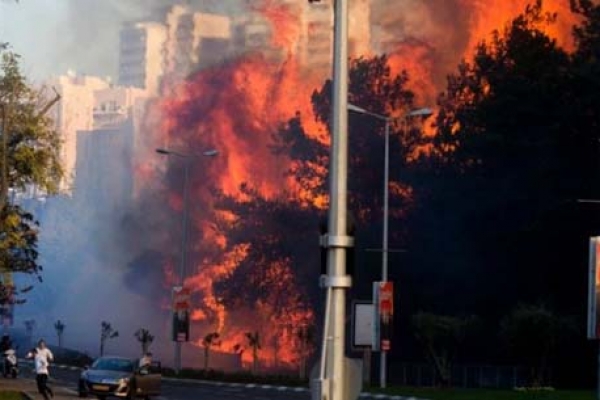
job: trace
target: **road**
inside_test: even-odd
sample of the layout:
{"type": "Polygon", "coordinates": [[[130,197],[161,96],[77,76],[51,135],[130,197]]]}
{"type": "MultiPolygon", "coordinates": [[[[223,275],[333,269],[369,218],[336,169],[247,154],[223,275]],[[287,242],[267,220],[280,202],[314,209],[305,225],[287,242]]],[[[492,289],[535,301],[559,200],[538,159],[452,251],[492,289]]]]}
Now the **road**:
{"type": "MultiPolygon", "coordinates": [[[[162,384],[162,395],[155,400],[215,400],[232,399],[255,400],[310,400],[310,393],[304,388],[295,389],[291,388],[276,387],[264,388],[260,385],[256,385],[194,382],[184,381],[176,381],[164,380],[162,384]]],[[[77,382],[80,373],[76,371],[65,370],[52,367],[50,373],[52,380],[51,384],[64,386],[76,392],[77,388],[77,382]]],[[[26,366],[24,370],[30,370],[26,366]]]]}

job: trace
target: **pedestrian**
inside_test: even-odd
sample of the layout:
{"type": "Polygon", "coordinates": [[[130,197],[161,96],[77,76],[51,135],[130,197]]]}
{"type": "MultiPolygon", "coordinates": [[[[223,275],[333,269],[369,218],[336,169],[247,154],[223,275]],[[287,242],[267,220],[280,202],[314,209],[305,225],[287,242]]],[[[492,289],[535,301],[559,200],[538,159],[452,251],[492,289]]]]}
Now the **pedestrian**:
{"type": "Polygon", "coordinates": [[[151,366],[152,362],[152,353],[147,351],[139,361],[139,368],[146,368],[151,366]]]}
{"type": "Polygon", "coordinates": [[[49,365],[52,360],[53,362],[53,353],[47,348],[44,340],[40,340],[37,347],[30,352],[34,359],[37,386],[39,393],[43,396],[45,400],[54,397],[54,393],[50,387],[48,387],[49,365]]]}
{"type": "Polygon", "coordinates": [[[49,348],[46,345],[45,341],[41,338],[38,342],[37,350],[38,354],[40,354],[44,357],[46,358],[48,363],[52,362],[54,359],[53,354],[49,348]]]}

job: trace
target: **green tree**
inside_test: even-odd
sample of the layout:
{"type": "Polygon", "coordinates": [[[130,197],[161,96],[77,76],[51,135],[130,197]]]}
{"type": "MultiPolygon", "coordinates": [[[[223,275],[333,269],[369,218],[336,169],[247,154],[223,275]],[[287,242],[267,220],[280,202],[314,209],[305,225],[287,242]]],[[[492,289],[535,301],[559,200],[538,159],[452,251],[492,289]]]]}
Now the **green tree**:
{"type": "MultiPolygon", "coordinates": [[[[433,156],[421,161],[427,172],[426,176],[415,175],[414,184],[420,210],[408,224],[412,232],[410,248],[416,259],[423,259],[423,275],[436,271],[435,280],[446,283],[443,290],[432,295],[445,298],[449,307],[477,306],[492,301],[501,314],[520,301],[552,300],[561,294],[560,303],[565,307],[576,307],[577,295],[565,296],[564,289],[574,290],[575,281],[564,275],[564,266],[574,255],[565,256],[581,239],[581,226],[573,214],[569,215],[560,206],[578,198],[598,198],[598,156],[600,152],[598,130],[590,129],[587,110],[581,103],[583,86],[574,84],[572,58],[545,33],[557,16],[543,13],[541,1],[526,7],[525,12],[478,46],[472,59],[465,60],[449,78],[446,90],[439,98],[439,111],[436,123],[437,133],[432,142],[433,156]],[[431,252],[428,245],[433,240],[431,232],[442,232],[453,240],[437,240],[436,252],[431,252]],[[480,281],[494,280],[495,286],[485,285],[483,291],[480,281]],[[456,296],[447,294],[448,287],[456,291],[456,296]],[[464,293],[473,293],[467,300],[464,293]],[[570,279],[568,287],[562,284],[570,279]]],[[[587,84],[587,96],[597,96],[598,90],[587,84]]]]}
{"type": "Polygon", "coordinates": [[[523,304],[518,306],[509,314],[502,319],[500,326],[500,336],[516,358],[530,368],[531,374],[531,383],[535,388],[544,385],[544,378],[552,355],[557,346],[562,335],[572,324],[570,320],[558,316],[542,305],[531,305],[523,304]]]}
{"type": "MultiPolygon", "coordinates": [[[[19,56],[9,50],[6,44],[0,47],[0,172],[0,271],[7,273],[15,272],[36,275],[41,282],[40,274],[42,267],[38,263],[37,241],[38,235],[38,225],[33,215],[20,206],[8,202],[9,189],[18,192],[33,187],[50,195],[58,193],[58,184],[63,174],[59,159],[60,141],[59,134],[53,129],[51,119],[46,115],[49,108],[58,100],[58,96],[49,102],[45,98],[45,93],[32,87],[20,71],[19,56]]],[[[23,301],[18,296],[25,288],[5,287],[5,281],[0,287],[0,303],[18,303],[23,301]]]]}
{"type": "Polygon", "coordinates": [[[460,346],[470,331],[474,329],[478,322],[477,317],[467,317],[463,318],[439,315],[420,311],[412,317],[412,326],[415,336],[422,345],[425,351],[427,357],[433,365],[442,386],[449,386],[451,382],[452,363],[456,356],[460,346]]]}
{"type": "Polygon", "coordinates": [[[139,328],[134,334],[134,335],[141,345],[142,354],[146,354],[149,350],[149,347],[153,341],[155,337],[151,334],[149,330],[143,328],[139,328]]]}
{"type": "Polygon", "coordinates": [[[211,332],[204,337],[202,341],[202,345],[204,348],[204,371],[208,370],[209,366],[209,362],[210,350],[212,347],[219,346],[220,342],[219,340],[220,336],[218,332],[211,332]]]}
{"type": "Polygon", "coordinates": [[[105,321],[102,321],[101,324],[100,348],[100,356],[103,356],[104,354],[105,347],[105,343],[108,339],[112,339],[119,336],[119,332],[112,327],[111,324],[105,321]]]}
{"type": "Polygon", "coordinates": [[[61,320],[57,320],[54,324],[54,327],[57,334],[58,340],[58,346],[61,347],[63,346],[63,338],[64,330],[66,326],[61,320]]]}

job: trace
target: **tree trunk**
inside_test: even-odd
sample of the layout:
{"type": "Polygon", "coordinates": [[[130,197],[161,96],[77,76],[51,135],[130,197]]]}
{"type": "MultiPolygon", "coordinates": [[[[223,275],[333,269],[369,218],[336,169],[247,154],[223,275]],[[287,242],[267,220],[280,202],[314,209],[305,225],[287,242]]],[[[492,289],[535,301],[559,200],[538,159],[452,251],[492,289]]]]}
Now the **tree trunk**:
{"type": "Polygon", "coordinates": [[[253,363],[252,370],[253,374],[256,374],[258,357],[257,352],[257,348],[255,347],[253,347],[253,363]]]}
{"type": "Polygon", "coordinates": [[[204,358],[204,370],[206,371],[208,370],[209,362],[209,347],[207,346],[205,347],[204,358]]]}

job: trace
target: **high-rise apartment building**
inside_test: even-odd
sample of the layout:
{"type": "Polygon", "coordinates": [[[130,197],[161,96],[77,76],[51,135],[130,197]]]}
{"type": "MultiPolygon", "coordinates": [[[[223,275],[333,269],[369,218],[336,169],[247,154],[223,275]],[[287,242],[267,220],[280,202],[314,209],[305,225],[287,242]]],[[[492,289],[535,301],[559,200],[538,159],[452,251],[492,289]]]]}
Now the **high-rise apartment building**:
{"type": "Polygon", "coordinates": [[[78,75],[73,72],[50,81],[48,86],[53,86],[61,96],[61,100],[52,108],[57,131],[61,134],[62,142],[60,158],[65,175],[60,185],[60,191],[71,194],[75,175],[77,139],[77,132],[83,130],[91,130],[94,125],[94,117],[93,112],[95,99],[93,94],[97,91],[109,87],[109,81],[96,77],[78,75]]]}
{"type": "Polygon", "coordinates": [[[124,86],[129,86],[147,90],[148,93],[155,94],[159,92],[161,80],[166,66],[164,56],[167,37],[167,29],[164,24],[153,22],[139,22],[126,24],[121,30],[120,35],[120,46],[119,75],[118,84],[124,86]]]}
{"type": "MultiPolygon", "coordinates": [[[[302,1],[302,7],[293,11],[298,12],[298,18],[302,33],[299,35],[298,58],[301,66],[314,71],[329,73],[332,65],[334,33],[332,2],[320,2],[309,4],[302,1]]],[[[370,21],[370,0],[355,0],[350,3],[349,14],[349,25],[348,40],[349,52],[351,56],[369,55],[371,46],[370,21]]]]}

